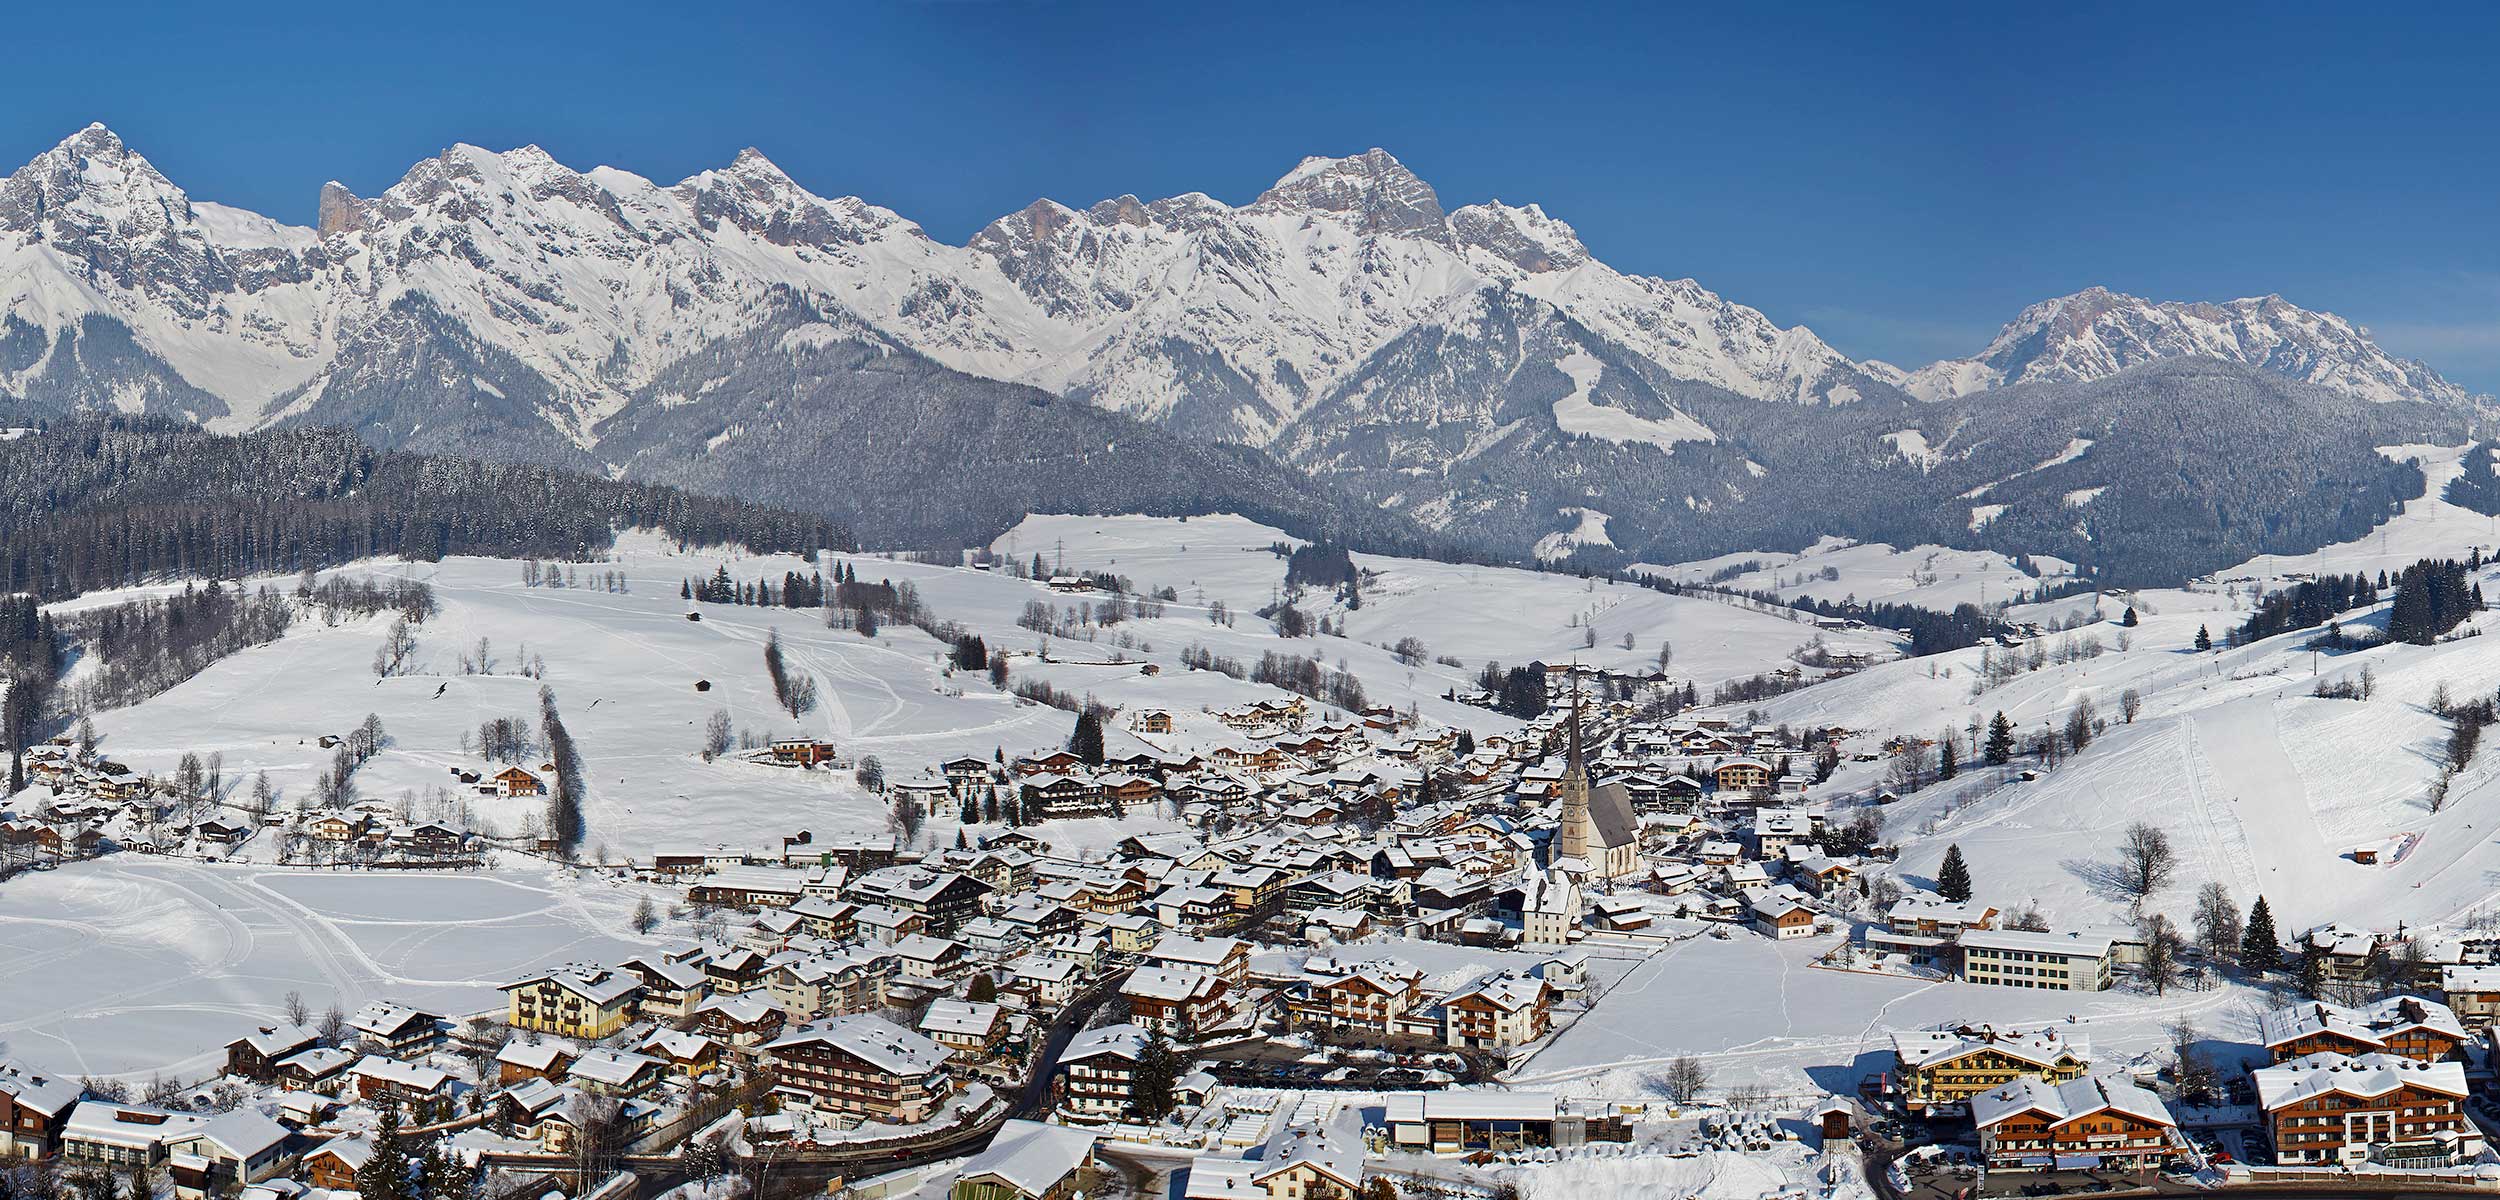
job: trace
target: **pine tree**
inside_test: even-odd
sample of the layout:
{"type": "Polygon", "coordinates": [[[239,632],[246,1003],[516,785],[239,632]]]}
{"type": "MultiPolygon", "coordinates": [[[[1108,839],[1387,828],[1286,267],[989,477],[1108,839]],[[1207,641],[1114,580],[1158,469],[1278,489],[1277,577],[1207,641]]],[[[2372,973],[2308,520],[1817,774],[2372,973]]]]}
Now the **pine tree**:
{"type": "Polygon", "coordinates": [[[1984,750],[1984,758],[1987,764],[1993,766],[2002,766],[2008,763],[2013,755],[2015,743],[2013,726],[2003,711],[1999,710],[1994,715],[1989,725],[1984,750]]]}
{"type": "Polygon", "coordinates": [[[2263,976],[2279,968],[2281,961],[2281,948],[2267,901],[2261,894],[2252,904],[2245,922],[2240,958],[2243,967],[2254,975],[2263,976]]]}
{"type": "Polygon", "coordinates": [[[2194,639],[2194,649],[2199,653],[2211,651],[2213,644],[2209,631],[2205,625],[2200,624],[2194,639]]]}
{"type": "Polygon", "coordinates": [[[1949,845],[1937,875],[1937,892],[1945,900],[1956,903],[1968,902],[1973,894],[1973,886],[1968,867],[1957,842],[1949,845]]]}
{"type": "Polygon", "coordinates": [[[2297,970],[2298,988],[2303,997],[2314,1000],[2323,999],[2327,986],[2324,951],[2312,941],[2305,939],[2301,942],[2297,970]]]}
{"type": "Polygon", "coordinates": [[[2134,628],[2138,626],[2140,621],[2137,611],[2134,607],[2130,606],[2125,609],[2119,623],[2124,628],[2134,628]]]}
{"type": "Polygon", "coordinates": [[[1151,1034],[1141,1049],[1131,1082],[1132,1106],[1139,1116],[1149,1121],[1158,1121],[1171,1111],[1175,1103],[1174,1090],[1179,1074],[1179,1059],[1170,1041],[1158,1030],[1151,1034]]]}
{"type": "Polygon", "coordinates": [[[357,1192],[365,1200],[412,1200],[409,1184],[410,1159],[400,1134],[401,1120],[397,1105],[386,1102],[382,1106],[367,1162],[356,1171],[357,1192]]]}
{"type": "Polygon", "coordinates": [[[1949,733],[1940,740],[1940,751],[1937,774],[1938,780],[1950,780],[1958,774],[1958,763],[1954,740],[1949,733]]]}
{"type": "Polygon", "coordinates": [[[1099,767],[1104,760],[1105,752],[1102,722],[1098,712],[1088,711],[1079,715],[1070,742],[1070,750],[1090,767],[1099,767]]]}

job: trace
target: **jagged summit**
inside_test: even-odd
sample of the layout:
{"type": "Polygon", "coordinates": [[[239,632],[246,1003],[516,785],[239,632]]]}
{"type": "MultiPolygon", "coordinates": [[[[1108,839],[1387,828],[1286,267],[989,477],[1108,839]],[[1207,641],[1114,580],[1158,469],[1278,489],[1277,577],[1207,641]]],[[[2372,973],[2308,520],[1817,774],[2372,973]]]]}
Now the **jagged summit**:
{"type": "Polygon", "coordinates": [[[1360,155],[1343,158],[1307,157],[1249,206],[1252,211],[1334,213],[1354,219],[1358,232],[1371,235],[1408,234],[1441,240],[1447,237],[1445,214],[1434,189],[1385,150],[1374,148],[1360,155]]]}
{"type": "Polygon", "coordinates": [[[2305,309],[2273,294],[2221,302],[2151,301],[2097,285],[2028,306],[1975,357],[1940,362],[1907,374],[1901,386],[1924,399],[1947,399],[2020,382],[2096,380],[2147,362],[2193,354],[2249,364],[2370,401],[2418,399],[2444,403],[2465,403],[2469,394],[2423,364],[2394,357],[2370,340],[2366,331],[2337,315],[2305,309]]]}
{"type": "MultiPolygon", "coordinates": [[[[2427,367],[2389,357],[2352,323],[2269,296],[2214,304],[2155,303],[2096,287],[2029,307],[1979,354],[1910,371],[1850,360],[1814,335],[1687,280],[1621,273],[1540,204],[1486,200],[1446,210],[1433,187],[1384,150],[1302,160],[1248,205],[1203,194],[1028,203],[955,246],[865,199],[815,195],[754,147],[670,185],[612,167],[572,168],[536,144],[500,151],[460,143],[417,163],[376,196],[325,184],[313,229],[191,198],[100,124],[79,131],[0,181],[0,394],[48,407],[165,412],[236,430],[296,421],[352,425],[379,442],[632,469],[712,454],[713,440],[806,420],[807,382],[858,361],[969,377],[1138,418],[1190,439],[1256,446],[1435,530],[1486,531],[1511,547],[1652,544],[1764,497],[1800,494],[1764,443],[1805,427],[1787,405],[1834,411],[1819,477],[1844,480],[1863,444],[1889,463],[1910,432],[1941,448],[1948,430],[1915,430],[1920,405],[2020,383],[2099,381],[2164,358],[2211,357],[2363,399],[2464,399],[2427,367]]],[[[2057,456],[2072,430],[1999,476],[2057,456]]],[[[894,390],[896,422],[913,417],[913,392],[894,390]]],[[[2072,530],[2062,511],[2036,527],[2072,530]]]]}

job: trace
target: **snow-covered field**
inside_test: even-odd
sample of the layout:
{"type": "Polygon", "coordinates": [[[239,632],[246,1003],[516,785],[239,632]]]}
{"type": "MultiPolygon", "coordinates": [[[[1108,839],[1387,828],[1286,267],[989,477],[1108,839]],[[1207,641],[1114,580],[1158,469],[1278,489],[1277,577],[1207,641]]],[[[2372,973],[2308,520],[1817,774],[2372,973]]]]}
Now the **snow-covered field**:
{"type": "MultiPolygon", "coordinates": [[[[1816,634],[1812,628],[1786,616],[1569,575],[1356,554],[1357,565],[1379,577],[1362,588],[1361,608],[1349,611],[1315,596],[1308,603],[1344,622],[1351,640],[1379,645],[1413,634],[1434,654],[1459,657],[1464,669],[1434,664],[1417,673],[1419,687],[1469,686],[1482,662],[1575,661],[1616,670],[1654,669],[1662,640],[1674,651],[1669,673],[1702,686],[1788,666],[1788,656],[1816,634]]],[[[1265,548],[1295,539],[1239,518],[1215,517],[1180,521],[1140,517],[1034,516],[993,544],[1001,554],[1025,560],[1040,553],[1047,565],[1110,571],[1145,587],[1173,586],[1186,604],[1221,599],[1242,617],[1279,597],[1286,563],[1265,548]]],[[[1829,646],[1896,653],[1903,640],[1885,629],[1824,635],[1829,646]]],[[[1370,686],[1375,671],[1358,666],[1355,671],[1370,686]]]]}
{"type": "Polygon", "coordinates": [[[1854,1093],[1864,1075],[1891,1068],[1890,1032],[1961,1022],[1991,1022],[2004,1026],[2056,1025],[2093,1042],[2099,1061],[2116,1066],[2168,1045],[2165,1027],[2182,1019],[2229,1041],[2253,1030],[2254,991],[2228,987],[2158,996],[2138,992],[2050,993],[1973,984],[1931,982],[1815,968],[1809,962],[1835,945],[1833,938],[1778,942],[1743,933],[1724,940],[1705,937],[1680,942],[1640,963],[1584,1017],[1508,1076],[1513,1084],[1594,1096],[1654,1092],[1653,1079],[1676,1057],[1695,1056],[1708,1068],[1714,1088],[1757,1087],[1784,1099],[1854,1093]]]}
{"type": "Polygon", "coordinates": [[[502,1007],[496,985],[548,964],[579,960],[612,962],[651,943],[630,932],[629,919],[639,888],[582,879],[550,869],[438,875],[304,872],[123,856],[20,876],[0,889],[0,952],[12,965],[0,975],[0,1055],[19,1055],[75,1074],[196,1077],[221,1061],[224,1042],[280,1019],[286,994],[298,991],[314,1012],[386,999],[452,1016],[502,1007]]]}
{"type": "Polygon", "coordinates": [[[1707,583],[1721,571],[1740,566],[1749,568],[1716,584],[1733,590],[1775,594],[1789,600],[1888,602],[1947,610],[1964,603],[1991,605],[2015,601],[2046,583],[2056,583],[2073,575],[2073,564],[2045,555],[2033,560],[2038,577],[2020,570],[2011,559],[1994,551],[1953,549],[1930,545],[1900,548],[1881,543],[1858,543],[1840,538],[1824,538],[1801,552],[1740,552],[1669,566],[1644,565],[1633,568],[1685,583],[1707,583]]]}

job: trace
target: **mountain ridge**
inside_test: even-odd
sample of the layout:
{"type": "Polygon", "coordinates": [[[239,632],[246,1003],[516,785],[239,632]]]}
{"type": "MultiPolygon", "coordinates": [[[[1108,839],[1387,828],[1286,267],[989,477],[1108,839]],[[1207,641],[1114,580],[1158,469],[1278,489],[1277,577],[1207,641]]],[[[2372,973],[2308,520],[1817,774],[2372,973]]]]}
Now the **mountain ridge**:
{"type": "MultiPolygon", "coordinates": [[[[2352,323],[2269,297],[2209,305],[2147,302],[2097,288],[2031,306],[1977,355],[1910,370],[1847,358],[1802,325],[1786,327],[1697,283],[1617,272],[1542,206],[1493,200],[1447,208],[1433,187],[1384,150],[1305,159],[1239,207],[1196,192],[1151,201],[1123,195],[1079,208],[1044,199],[997,218],[958,247],[875,203],[814,195],[757,149],[668,185],[608,166],[577,172],[535,145],[497,153],[462,143],[417,163],[376,196],[326,184],[314,228],[288,225],[190,197],[105,127],[91,125],[0,181],[0,388],[42,408],[152,412],[231,431],[316,422],[354,428],[379,445],[515,458],[701,486],[746,486],[843,514],[867,532],[930,538],[982,532],[924,520],[879,529],[871,499],[736,442],[758,429],[836,455],[807,417],[892,453],[942,455],[950,437],[988,448],[990,470],[1020,459],[1002,435],[1058,440],[1108,494],[1142,506],[1265,502],[1313,518],[1332,503],[1378,507],[1384,537],[1430,536],[1516,554],[1714,544],[1737,529],[1803,539],[1857,518],[1773,500],[1818,491],[1797,464],[1854,480],[1872,479],[1935,412],[2036,395],[2025,384],[2107,384],[2153,363],[2204,356],[2394,410],[2442,429],[2472,398],[2428,368],[2389,356],[2352,323]],[[1090,441],[1124,441],[1191,468],[1081,452],[1090,441]],[[1799,436],[1855,446],[1846,462],[1796,452],[1799,436]],[[1122,438],[1055,399],[1138,422],[1122,438]],[[1293,473],[1213,450],[1227,443],[1271,454],[1293,473]],[[1117,487],[1101,471],[1154,482],[1161,492],[1117,487]],[[702,460],[727,454],[745,465],[724,475],[702,460]]],[[[941,462],[880,462],[859,478],[950,488],[989,522],[1013,497],[950,478],[941,462]]],[[[1027,500],[1068,491],[1031,478],[1027,500]]],[[[2241,398],[2308,393],[2233,387],[2241,398]]]]}

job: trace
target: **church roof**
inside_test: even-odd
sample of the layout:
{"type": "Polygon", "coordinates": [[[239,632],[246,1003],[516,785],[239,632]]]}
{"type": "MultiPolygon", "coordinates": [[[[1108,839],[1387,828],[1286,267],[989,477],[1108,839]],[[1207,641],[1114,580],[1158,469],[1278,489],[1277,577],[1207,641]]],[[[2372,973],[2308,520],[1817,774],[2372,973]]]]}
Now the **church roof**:
{"type": "Polygon", "coordinates": [[[1589,788],[1588,804],[1591,827],[1590,843],[1593,848],[1637,844],[1639,840],[1639,824],[1632,807],[1627,788],[1618,780],[1589,788]]]}

